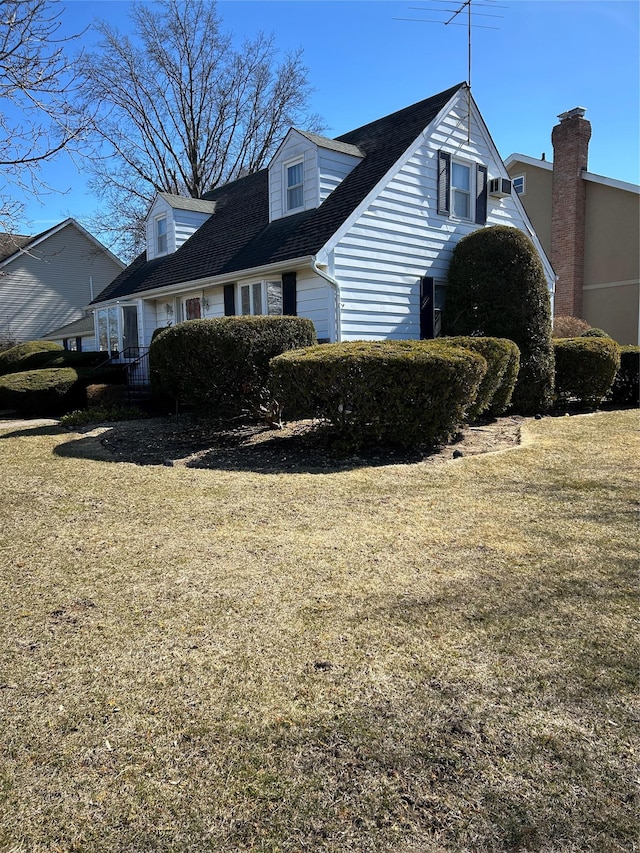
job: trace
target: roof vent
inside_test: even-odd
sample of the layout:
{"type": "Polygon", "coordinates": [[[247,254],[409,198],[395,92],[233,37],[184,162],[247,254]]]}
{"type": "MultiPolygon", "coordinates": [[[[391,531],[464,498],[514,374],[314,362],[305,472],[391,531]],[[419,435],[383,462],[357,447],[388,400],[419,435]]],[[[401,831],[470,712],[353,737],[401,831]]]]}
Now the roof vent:
{"type": "Polygon", "coordinates": [[[577,107],[570,110],[562,113],[557,116],[562,121],[573,118],[578,117],[583,118],[586,112],[586,108],[582,107],[577,107]]]}

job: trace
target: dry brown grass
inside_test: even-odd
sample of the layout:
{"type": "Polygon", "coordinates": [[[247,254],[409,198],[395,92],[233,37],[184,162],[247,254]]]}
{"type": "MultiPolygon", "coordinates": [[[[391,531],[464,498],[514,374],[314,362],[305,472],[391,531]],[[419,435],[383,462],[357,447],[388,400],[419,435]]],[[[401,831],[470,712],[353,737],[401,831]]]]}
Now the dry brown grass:
{"type": "Polygon", "coordinates": [[[630,851],[636,849],[633,771],[637,645],[634,625],[637,573],[637,413],[618,412],[526,422],[527,442],[517,450],[439,465],[396,465],[312,475],[137,466],[58,455],[76,437],[55,428],[0,434],[2,477],[0,548],[0,849],[15,851],[293,851],[433,853],[437,851],[630,851]]]}

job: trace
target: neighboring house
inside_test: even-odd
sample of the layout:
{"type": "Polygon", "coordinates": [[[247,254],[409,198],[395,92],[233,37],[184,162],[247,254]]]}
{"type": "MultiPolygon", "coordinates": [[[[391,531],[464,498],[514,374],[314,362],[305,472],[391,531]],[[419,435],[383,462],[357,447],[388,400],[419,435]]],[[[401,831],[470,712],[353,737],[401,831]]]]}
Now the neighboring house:
{"type": "Polygon", "coordinates": [[[640,186],[587,172],[588,147],[592,125],[584,117],[585,109],[579,107],[559,115],[560,123],[552,129],[553,163],[521,154],[511,154],[505,162],[516,189],[558,277],[555,299],[555,315],[582,317],[593,326],[602,328],[621,344],[640,344],[640,186]]]}
{"type": "Polygon", "coordinates": [[[34,237],[0,234],[0,337],[18,342],[43,338],[51,330],[84,317],[86,304],[104,289],[124,268],[124,264],[93,236],[71,218],[34,237]]]}
{"type": "Polygon", "coordinates": [[[53,330],[47,334],[41,336],[41,339],[58,343],[64,347],[64,349],[74,351],[95,351],[96,347],[95,326],[93,313],[88,313],[79,319],[53,330]]]}
{"type": "Polygon", "coordinates": [[[554,274],[517,195],[511,192],[507,171],[465,83],[332,140],[291,128],[266,169],[220,187],[196,201],[160,193],[147,218],[147,249],[94,300],[99,348],[121,352],[129,346],[148,347],[154,330],[187,319],[242,314],[296,314],[313,320],[320,341],[433,337],[438,331],[438,309],[444,296],[447,270],[453,247],[462,236],[486,225],[507,224],[528,232],[541,256],[549,288],[553,290],[554,274]]]}

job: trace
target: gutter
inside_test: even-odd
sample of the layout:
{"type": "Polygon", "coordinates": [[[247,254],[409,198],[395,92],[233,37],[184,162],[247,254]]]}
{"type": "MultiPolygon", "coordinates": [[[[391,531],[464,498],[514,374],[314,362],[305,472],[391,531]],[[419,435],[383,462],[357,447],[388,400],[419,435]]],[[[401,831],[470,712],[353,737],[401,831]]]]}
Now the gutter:
{"type": "Polygon", "coordinates": [[[317,275],[325,280],[334,288],[335,294],[335,313],[336,335],[336,341],[341,343],[341,309],[340,311],[341,301],[340,286],[338,281],[327,273],[318,267],[317,259],[314,255],[311,259],[311,268],[317,275]]]}

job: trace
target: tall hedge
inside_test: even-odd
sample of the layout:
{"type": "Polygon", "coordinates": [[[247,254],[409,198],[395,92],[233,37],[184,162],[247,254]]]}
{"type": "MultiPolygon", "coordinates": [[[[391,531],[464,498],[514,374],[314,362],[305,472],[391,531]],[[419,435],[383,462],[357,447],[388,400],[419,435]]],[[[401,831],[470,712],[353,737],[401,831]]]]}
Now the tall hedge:
{"type": "Polygon", "coordinates": [[[620,365],[620,350],[616,342],[609,338],[581,337],[554,340],[555,358],[555,387],[558,403],[562,404],[574,399],[583,406],[597,407],[610,389],[620,365]]]}
{"type": "Polygon", "coordinates": [[[640,401],[640,346],[632,345],[625,345],[620,348],[620,364],[609,393],[609,398],[614,405],[638,405],[640,401]]]}
{"type": "Polygon", "coordinates": [[[283,354],[271,361],[271,381],[273,394],[282,404],[284,417],[290,412],[323,418],[331,424],[342,448],[357,449],[371,444],[404,448],[424,447],[446,439],[457,430],[474,400],[487,367],[486,360],[477,353],[439,341],[393,341],[359,342],[321,345],[283,354]]]}
{"type": "Polygon", "coordinates": [[[221,414],[230,414],[257,404],[265,394],[270,359],[288,350],[316,344],[316,333],[312,322],[305,318],[285,316],[239,316],[203,320],[190,320],[165,329],[152,340],[150,348],[150,372],[156,392],[180,403],[200,409],[213,410],[221,414]]]}
{"type": "Polygon", "coordinates": [[[512,410],[527,415],[548,411],[552,406],[554,375],[550,299],[541,261],[530,239],[518,229],[506,226],[495,226],[476,230],[459,241],[454,250],[449,268],[446,300],[443,315],[444,334],[501,337],[512,340],[520,349],[520,369],[512,400],[512,410]]]}

